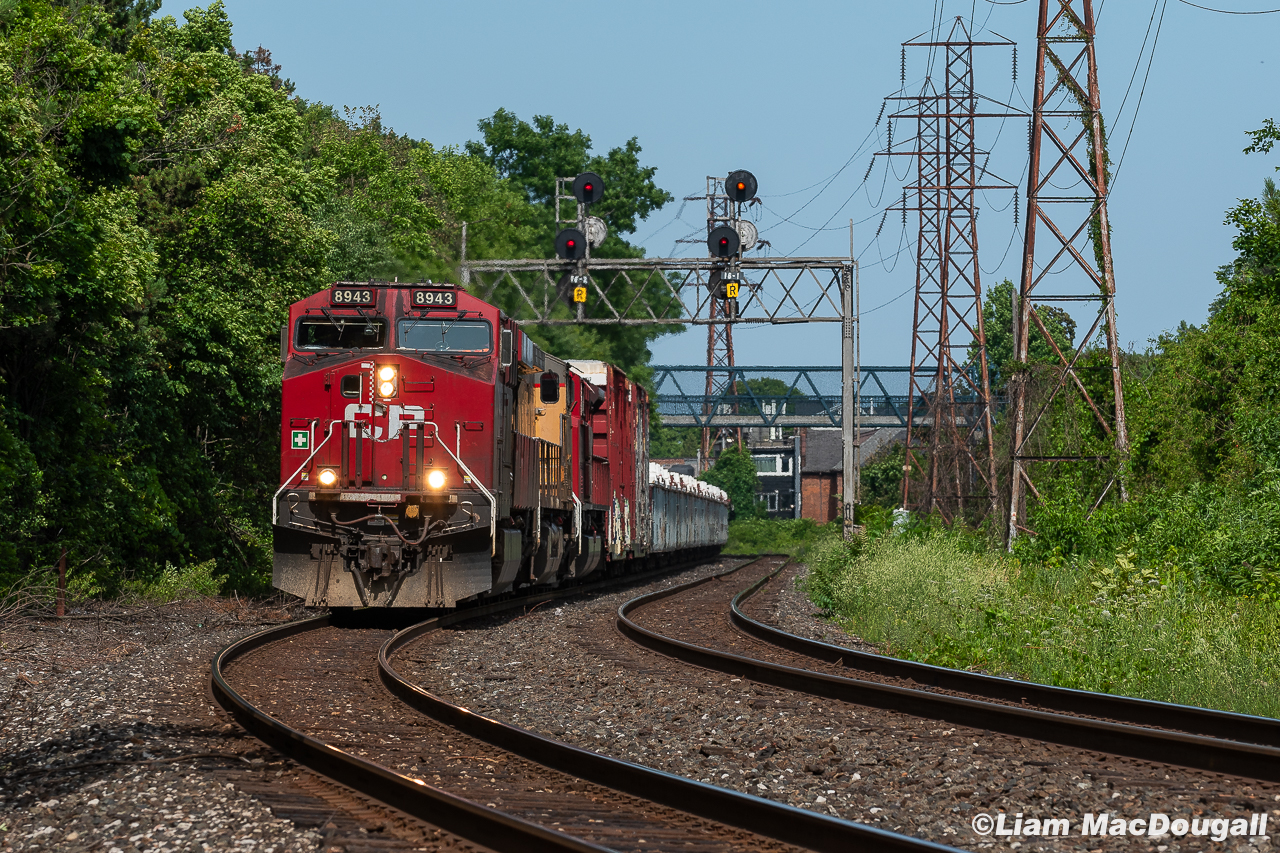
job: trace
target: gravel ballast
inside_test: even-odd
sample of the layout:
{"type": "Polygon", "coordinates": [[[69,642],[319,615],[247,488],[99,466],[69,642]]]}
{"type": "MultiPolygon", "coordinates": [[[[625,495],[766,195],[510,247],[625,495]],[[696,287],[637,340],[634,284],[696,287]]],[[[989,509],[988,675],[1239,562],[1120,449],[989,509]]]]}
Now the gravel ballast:
{"type": "MultiPolygon", "coordinates": [[[[1267,851],[1267,837],[1150,837],[1081,838],[1078,827],[1086,812],[1141,819],[1153,812],[1204,820],[1280,809],[1280,786],[1099,755],[1084,765],[1043,766],[1031,758],[1038,745],[1011,738],[789,693],[666,660],[620,638],[613,624],[618,606],[637,595],[742,563],[727,559],[654,582],[468,623],[411,646],[397,666],[433,692],[491,716],[617,757],[742,791],[964,848],[1040,850],[1267,851]],[[975,815],[1003,812],[1028,818],[1065,817],[1073,821],[1071,838],[980,837],[970,828],[975,815]]],[[[0,851],[312,851],[422,849],[390,821],[341,818],[343,796],[263,748],[215,710],[207,690],[209,659],[227,643],[270,624],[306,614],[207,600],[129,614],[108,608],[92,618],[8,623],[0,634],[0,851]],[[261,791],[320,792],[292,811],[321,815],[298,823],[274,816],[261,791]]],[[[790,580],[773,608],[774,624],[804,636],[849,645],[854,641],[818,618],[790,580]]]]}
{"type": "MultiPolygon", "coordinates": [[[[1249,819],[1252,813],[1280,809],[1280,786],[1075,750],[1069,760],[1039,761],[1042,745],[1016,738],[796,694],[673,662],[624,641],[613,626],[618,606],[648,589],[635,589],[545,606],[526,615],[495,617],[437,633],[405,651],[402,672],[435,693],[484,714],[612,756],[790,804],[961,847],[1039,850],[1148,849],[1156,852],[1213,849],[1249,851],[1270,848],[1267,837],[1230,837],[1221,843],[1198,837],[1080,837],[1084,815],[1107,813],[1129,820],[1159,812],[1173,817],[1249,819]],[[1073,835],[1063,838],[981,836],[971,828],[976,816],[1004,811],[1011,827],[1016,816],[1070,819],[1073,835]]],[[[791,586],[776,604],[779,626],[813,638],[851,644],[835,627],[812,618],[812,606],[791,586]]],[[[690,580],[689,572],[665,583],[690,580]]],[[[730,577],[721,583],[746,586],[730,577]]]]}
{"type": "Polygon", "coordinates": [[[320,850],[325,833],[273,817],[269,809],[228,780],[239,776],[277,778],[291,771],[217,714],[207,692],[209,661],[222,645],[290,614],[273,608],[235,606],[228,602],[189,602],[128,615],[114,608],[60,622],[28,620],[0,631],[0,751],[0,851],[172,851],[238,850],[273,853],[320,850]]]}

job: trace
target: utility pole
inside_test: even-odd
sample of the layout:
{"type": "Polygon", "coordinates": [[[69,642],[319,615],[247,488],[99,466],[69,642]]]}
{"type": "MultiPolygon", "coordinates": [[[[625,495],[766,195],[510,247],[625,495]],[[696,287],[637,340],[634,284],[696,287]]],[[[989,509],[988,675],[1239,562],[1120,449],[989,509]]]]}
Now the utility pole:
{"type": "Polygon", "coordinates": [[[845,271],[842,283],[842,401],[841,405],[842,447],[842,508],[843,536],[847,541],[854,537],[860,471],[858,465],[859,419],[857,410],[859,381],[855,329],[855,278],[851,259],[850,267],[845,271]]]}
{"type": "Polygon", "coordinates": [[[991,393],[988,370],[978,249],[976,193],[980,190],[1016,189],[988,172],[989,153],[976,146],[976,119],[1025,115],[981,96],[974,89],[973,51],[976,46],[1014,46],[1009,40],[974,42],[961,18],[956,18],[946,41],[910,41],[903,48],[924,47],[939,55],[944,78],[941,92],[928,76],[918,94],[893,97],[911,105],[889,118],[915,120],[916,134],[912,150],[888,149],[885,154],[913,157],[916,168],[916,185],[904,188],[903,210],[918,210],[919,226],[909,405],[921,415],[908,417],[902,507],[928,514],[938,513],[947,524],[958,520],[979,521],[995,509],[997,494],[991,393]],[[994,104],[979,111],[979,100],[994,104]]]}
{"type": "Polygon", "coordinates": [[[1018,368],[1009,384],[1012,430],[1007,539],[1009,546],[1020,532],[1033,533],[1027,519],[1027,496],[1042,497],[1034,481],[1051,466],[1072,465],[1095,510],[1113,490],[1125,498],[1122,474],[1129,450],[1125,418],[1115,306],[1115,286],[1107,209],[1108,161],[1102,119],[1095,48],[1096,24],[1092,0],[1040,0],[1035,85],[1030,133],[1030,153],[1024,257],[1014,316],[1014,355],[1018,368]],[[1062,348],[1045,326],[1046,304],[1097,303],[1097,314],[1088,330],[1072,345],[1062,348]],[[1029,361],[1031,340],[1042,339],[1054,356],[1050,366],[1038,367],[1029,361]],[[1106,339],[1106,360],[1082,364],[1084,353],[1100,330],[1106,339]],[[1050,276],[1052,293],[1041,293],[1037,288],[1050,276]],[[1036,244],[1042,230],[1047,246],[1036,244]]]}

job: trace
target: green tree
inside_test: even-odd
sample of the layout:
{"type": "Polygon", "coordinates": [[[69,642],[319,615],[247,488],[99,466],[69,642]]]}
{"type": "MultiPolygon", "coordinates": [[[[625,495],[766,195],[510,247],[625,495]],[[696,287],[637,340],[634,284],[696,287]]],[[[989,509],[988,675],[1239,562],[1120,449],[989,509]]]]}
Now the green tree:
{"type": "MultiPolygon", "coordinates": [[[[501,173],[490,157],[410,139],[384,126],[375,108],[344,112],[299,99],[268,50],[237,51],[222,2],[156,19],[157,0],[15,0],[0,3],[0,498],[0,583],[51,563],[67,548],[76,585],[113,591],[189,570],[207,573],[213,563],[237,590],[265,590],[270,574],[270,499],[279,477],[280,371],[277,334],[291,303],[336,279],[382,276],[453,278],[459,254],[462,221],[469,222],[468,252],[476,258],[545,256],[551,217],[526,163],[501,173]]],[[[664,201],[634,141],[599,158],[589,154],[589,138],[552,124],[535,133],[578,152],[566,168],[595,168],[611,182],[610,204],[597,206],[614,230],[610,251],[636,252],[619,237],[664,201]]],[[[602,332],[571,328],[541,335],[551,351],[611,359],[644,380],[648,341],[661,330],[602,332]]],[[[520,145],[536,142],[515,125],[520,145]]]]}
{"type": "MultiPolygon", "coordinates": [[[[608,225],[612,239],[596,251],[601,257],[639,257],[639,250],[625,243],[621,235],[634,233],[637,224],[674,198],[654,183],[655,167],[642,167],[639,158],[641,148],[636,137],[602,155],[591,155],[591,138],[580,129],[571,131],[566,123],[556,123],[551,116],[534,116],[532,125],[504,109],[498,109],[493,116],[478,123],[485,141],[467,143],[466,152],[488,161],[502,178],[525,194],[530,203],[541,207],[545,230],[543,237],[554,237],[554,195],[557,178],[592,170],[600,175],[606,188],[605,196],[592,207],[592,213],[603,218],[608,225]]],[[[550,256],[553,243],[547,241],[542,256],[550,256]]]]}
{"type": "MultiPolygon", "coordinates": [[[[983,304],[984,331],[986,336],[989,377],[993,390],[1002,389],[1015,366],[1013,323],[1015,295],[1014,285],[1008,278],[987,290],[983,304]]],[[[1063,309],[1050,305],[1036,304],[1035,309],[1043,321],[1059,351],[1070,359],[1074,350],[1076,325],[1074,319],[1063,309]]],[[[1028,361],[1034,364],[1057,365],[1061,363],[1045,336],[1033,322],[1028,337],[1028,361]]],[[[977,355],[976,346],[971,346],[969,354],[970,363],[976,363],[977,355]]]]}
{"type": "Polygon", "coordinates": [[[723,489],[729,496],[731,502],[730,519],[736,519],[764,517],[763,505],[756,500],[759,484],[754,460],[745,447],[736,445],[726,449],[717,459],[712,467],[702,474],[699,479],[723,489]]]}
{"type": "MultiPolygon", "coordinates": [[[[634,233],[637,223],[673,199],[671,195],[654,183],[656,168],[641,166],[639,142],[634,138],[602,155],[592,154],[590,136],[548,116],[535,116],[531,124],[502,108],[492,116],[479,122],[484,142],[467,142],[467,153],[491,165],[500,177],[526,200],[530,242],[522,246],[526,257],[553,257],[556,227],[554,209],[555,179],[591,170],[600,175],[606,188],[603,199],[591,207],[592,213],[605,219],[610,235],[592,255],[607,258],[643,257],[643,250],[626,242],[623,235],[634,233]]],[[[649,341],[681,327],[680,326],[547,326],[531,329],[532,336],[550,352],[570,352],[611,361],[642,381],[648,383],[649,341]]],[[[627,304],[634,295],[623,291],[625,285],[615,282],[610,297],[618,304],[627,304]]],[[[499,301],[512,312],[519,310],[521,298],[510,292],[499,295],[499,301]]],[[[570,316],[568,306],[561,306],[565,318],[570,316]]],[[[469,249],[471,257],[486,257],[469,249]]]]}
{"type": "Polygon", "coordinates": [[[903,466],[905,462],[905,445],[899,441],[882,450],[863,464],[860,473],[860,481],[863,504],[889,508],[899,507],[902,503],[902,488],[903,466]]]}

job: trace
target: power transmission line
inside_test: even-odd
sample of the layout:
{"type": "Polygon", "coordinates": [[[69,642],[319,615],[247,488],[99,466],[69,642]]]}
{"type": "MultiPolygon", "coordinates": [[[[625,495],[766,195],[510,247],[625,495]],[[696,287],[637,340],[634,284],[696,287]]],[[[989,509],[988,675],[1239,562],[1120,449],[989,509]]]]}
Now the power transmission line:
{"type": "Polygon", "coordinates": [[[1265,10],[1257,11],[1243,11],[1227,10],[1208,7],[1193,3],[1188,0],[1178,0],[1186,5],[1203,10],[1221,14],[1240,15],[1256,15],[1280,13],[1280,9],[1265,10]]]}

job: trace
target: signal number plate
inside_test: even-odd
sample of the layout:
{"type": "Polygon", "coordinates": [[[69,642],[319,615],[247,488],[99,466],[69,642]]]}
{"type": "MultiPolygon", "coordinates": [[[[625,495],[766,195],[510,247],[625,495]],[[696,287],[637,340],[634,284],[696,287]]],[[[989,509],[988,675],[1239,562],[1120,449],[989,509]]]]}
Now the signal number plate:
{"type": "Polygon", "coordinates": [[[331,292],[331,304],[338,305],[374,305],[374,290],[367,288],[334,288],[331,292]]]}
{"type": "Polygon", "coordinates": [[[457,303],[456,291],[451,290],[413,290],[411,298],[412,307],[455,307],[457,303]]]}

